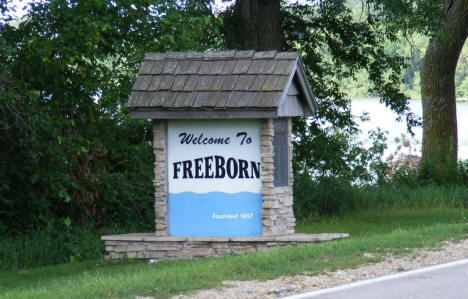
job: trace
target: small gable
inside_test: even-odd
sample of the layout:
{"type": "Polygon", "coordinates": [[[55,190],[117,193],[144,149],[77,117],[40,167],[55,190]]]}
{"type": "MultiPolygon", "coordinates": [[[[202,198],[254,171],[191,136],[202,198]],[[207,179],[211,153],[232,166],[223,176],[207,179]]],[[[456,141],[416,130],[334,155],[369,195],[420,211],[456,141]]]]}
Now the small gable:
{"type": "Polygon", "coordinates": [[[280,101],[278,109],[278,117],[284,117],[305,116],[303,117],[311,116],[314,114],[308,104],[303,94],[302,94],[297,86],[296,80],[294,80],[289,87],[287,92],[280,101]]]}

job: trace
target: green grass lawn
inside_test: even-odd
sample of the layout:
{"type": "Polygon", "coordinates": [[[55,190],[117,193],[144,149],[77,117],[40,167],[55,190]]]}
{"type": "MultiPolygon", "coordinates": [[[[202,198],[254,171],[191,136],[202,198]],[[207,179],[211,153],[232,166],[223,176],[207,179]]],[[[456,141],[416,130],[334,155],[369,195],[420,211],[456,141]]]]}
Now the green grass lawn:
{"type": "Polygon", "coordinates": [[[449,239],[454,240],[466,238],[468,231],[468,225],[462,222],[462,210],[448,209],[437,210],[373,211],[345,215],[341,217],[310,219],[298,223],[296,231],[309,233],[330,232],[349,232],[352,236],[346,240],[328,242],[275,250],[247,255],[160,262],[153,264],[132,260],[114,264],[102,261],[88,261],[14,271],[0,272],[0,298],[7,298],[132,298],[136,295],[166,297],[178,293],[205,288],[220,287],[223,280],[270,279],[283,275],[292,275],[307,272],[317,274],[326,270],[353,267],[366,263],[380,261],[387,253],[406,254],[415,248],[437,246],[438,242],[449,239]],[[365,252],[374,253],[373,258],[364,257],[365,252]]]}

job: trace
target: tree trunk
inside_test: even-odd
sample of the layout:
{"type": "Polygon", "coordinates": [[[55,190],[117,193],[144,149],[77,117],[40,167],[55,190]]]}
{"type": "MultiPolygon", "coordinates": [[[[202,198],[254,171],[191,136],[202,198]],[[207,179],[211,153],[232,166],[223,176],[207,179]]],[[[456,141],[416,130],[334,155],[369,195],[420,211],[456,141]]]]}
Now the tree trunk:
{"type": "Polygon", "coordinates": [[[238,47],[241,49],[250,50],[257,50],[261,51],[270,50],[282,50],[284,42],[284,34],[281,27],[281,21],[280,0],[236,0],[234,11],[234,16],[247,26],[241,26],[247,30],[242,33],[244,37],[240,38],[238,47]]]}
{"type": "Polygon", "coordinates": [[[458,142],[457,133],[455,82],[455,71],[460,54],[468,35],[468,0],[445,0],[445,7],[447,11],[447,21],[436,37],[431,40],[427,48],[420,70],[423,116],[423,141],[422,156],[423,162],[433,170],[436,176],[442,174],[441,170],[454,170],[457,162],[457,146],[458,142]]]}

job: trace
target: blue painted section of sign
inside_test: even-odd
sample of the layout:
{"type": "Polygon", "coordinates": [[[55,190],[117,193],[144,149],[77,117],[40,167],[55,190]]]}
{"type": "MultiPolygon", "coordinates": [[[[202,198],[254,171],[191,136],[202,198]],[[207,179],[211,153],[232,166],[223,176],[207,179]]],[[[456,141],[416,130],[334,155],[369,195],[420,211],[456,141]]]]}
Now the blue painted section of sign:
{"type": "Polygon", "coordinates": [[[201,194],[190,192],[185,192],[181,193],[169,193],[169,232],[171,236],[262,236],[262,220],[261,213],[262,199],[260,193],[243,192],[231,194],[230,193],[214,192],[201,194]]]}

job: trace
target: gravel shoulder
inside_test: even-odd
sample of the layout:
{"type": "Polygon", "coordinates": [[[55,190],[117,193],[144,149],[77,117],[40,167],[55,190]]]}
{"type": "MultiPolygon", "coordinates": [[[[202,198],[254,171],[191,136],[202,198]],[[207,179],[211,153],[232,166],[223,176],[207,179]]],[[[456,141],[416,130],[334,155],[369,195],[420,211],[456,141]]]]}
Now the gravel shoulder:
{"type": "MultiPolygon", "coordinates": [[[[184,295],[178,295],[172,298],[180,299],[191,298],[201,299],[206,298],[214,299],[221,298],[278,298],[286,296],[329,287],[391,274],[403,271],[420,268],[431,265],[439,264],[468,257],[468,239],[457,243],[449,242],[443,242],[441,248],[434,250],[420,249],[411,253],[407,256],[401,257],[387,256],[384,261],[366,265],[353,269],[344,269],[331,272],[326,272],[317,276],[301,275],[280,277],[274,280],[258,281],[224,281],[226,287],[204,290],[184,295]]],[[[367,257],[372,258],[370,253],[367,257]]]]}

